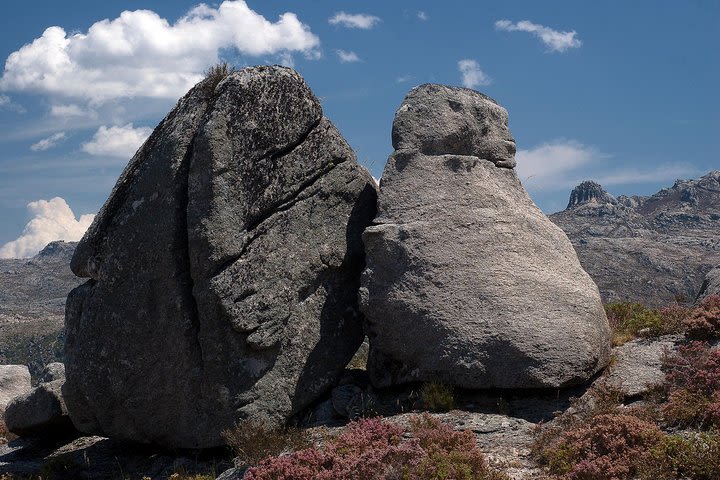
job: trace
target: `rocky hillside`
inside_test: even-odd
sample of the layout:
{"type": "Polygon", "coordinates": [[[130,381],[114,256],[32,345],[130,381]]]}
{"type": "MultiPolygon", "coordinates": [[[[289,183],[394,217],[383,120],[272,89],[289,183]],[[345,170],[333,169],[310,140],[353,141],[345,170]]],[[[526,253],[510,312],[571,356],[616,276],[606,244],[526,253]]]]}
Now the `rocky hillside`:
{"type": "Polygon", "coordinates": [[[70,269],[70,260],[75,249],[75,243],[58,241],[51,243],[32,259],[0,259],[0,364],[27,364],[34,378],[44,364],[62,360],[64,309],[68,293],[83,281],[73,274],[70,269]]]}
{"type": "Polygon", "coordinates": [[[615,198],[594,182],[583,182],[572,191],[567,209],[550,216],[551,220],[564,230],[574,245],[583,266],[599,286],[604,301],[632,300],[652,305],[668,304],[678,299],[690,302],[696,297],[706,273],[720,261],[720,171],[714,171],[696,180],[678,180],[672,187],[664,189],[651,196],[622,196],[615,198]]]}

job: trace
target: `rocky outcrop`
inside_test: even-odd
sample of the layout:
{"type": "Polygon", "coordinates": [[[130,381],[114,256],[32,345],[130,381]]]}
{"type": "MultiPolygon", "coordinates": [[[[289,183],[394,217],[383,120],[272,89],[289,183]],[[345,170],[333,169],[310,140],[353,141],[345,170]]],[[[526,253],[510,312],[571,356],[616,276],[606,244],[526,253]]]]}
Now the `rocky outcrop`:
{"type": "Polygon", "coordinates": [[[617,200],[605,191],[601,185],[592,181],[583,182],[572,190],[567,208],[572,208],[586,203],[607,204],[617,204],[617,200]]]}
{"type": "Polygon", "coordinates": [[[25,394],[31,390],[31,376],[27,367],[23,365],[0,365],[0,417],[10,402],[16,397],[25,394]]]}
{"type": "Polygon", "coordinates": [[[75,274],[92,278],[69,296],[67,313],[66,370],[65,397],[72,420],[81,431],[174,447],[206,447],[220,445],[220,432],[248,416],[278,424],[301,410],[332,386],[363,339],[356,294],[364,262],[360,234],[375,214],[376,189],[370,174],[357,164],[352,150],[323,113],[319,103],[297,72],[281,67],[255,67],[235,72],[219,82],[209,78],[192,89],[163,121],[130,162],[111,195],[78,247],[72,263],[75,274]]]}
{"type": "Polygon", "coordinates": [[[597,283],[604,301],[637,301],[652,306],[663,306],[677,301],[690,302],[697,296],[706,273],[715,265],[720,257],[720,239],[717,234],[720,224],[720,171],[715,171],[695,180],[677,181],[674,185],[651,196],[621,196],[615,199],[596,186],[590,190],[585,183],[573,190],[567,210],[550,215],[550,219],[564,230],[572,242],[585,269],[597,283]],[[586,193],[590,201],[577,201],[584,196],[576,192],[586,193]]]}
{"type": "Polygon", "coordinates": [[[720,265],[718,265],[707,274],[700,288],[695,303],[700,303],[707,297],[711,295],[720,295],[720,265]]]}
{"type": "Polygon", "coordinates": [[[37,378],[43,366],[48,363],[63,360],[64,333],[63,328],[66,298],[71,290],[83,282],[73,274],[70,268],[70,261],[77,243],[58,241],[49,244],[35,257],[28,259],[0,259],[0,364],[16,364],[27,365],[33,378],[37,378]]]}
{"type": "Polygon", "coordinates": [[[609,329],[596,286],[582,268],[568,239],[531,201],[513,170],[515,146],[507,125],[507,111],[491,99],[472,90],[425,84],[411,91],[398,111],[393,128],[394,153],[390,156],[382,177],[378,216],[364,234],[368,267],[363,276],[361,294],[371,348],[368,369],[376,387],[415,381],[438,381],[466,388],[526,388],[557,387],[583,383],[607,363],[609,356],[609,329]]]}

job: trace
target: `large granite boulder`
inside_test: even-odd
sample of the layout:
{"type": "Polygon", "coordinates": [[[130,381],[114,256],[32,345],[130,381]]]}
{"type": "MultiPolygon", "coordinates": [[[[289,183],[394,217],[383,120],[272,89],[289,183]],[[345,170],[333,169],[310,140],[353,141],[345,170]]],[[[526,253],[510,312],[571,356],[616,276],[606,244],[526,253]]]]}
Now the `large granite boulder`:
{"type": "Polygon", "coordinates": [[[711,295],[716,295],[720,296],[720,264],[708,272],[702,284],[699,292],[695,301],[696,304],[700,304],[704,299],[711,295]]]}
{"type": "Polygon", "coordinates": [[[209,78],[192,89],[156,129],[130,163],[77,249],[72,265],[76,274],[92,278],[70,295],[67,307],[66,370],[65,398],[74,424],[85,432],[174,447],[209,447],[221,444],[220,431],[248,417],[278,424],[306,407],[332,386],[364,338],[356,295],[364,262],[361,233],[376,211],[376,190],[371,175],[358,165],[350,147],[323,113],[319,103],[298,73],[283,67],[254,67],[235,72],[218,82],[209,78]]]}
{"type": "Polygon", "coordinates": [[[31,375],[27,366],[23,365],[0,365],[0,417],[10,402],[16,397],[24,394],[30,391],[32,387],[31,382],[31,375]]]}
{"type": "Polygon", "coordinates": [[[466,388],[525,388],[560,387],[585,382],[609,361],[610,333],[597,287],[582,268],[567,237],[532,203],[513,169],[515,144],[508,128],[507,111],[490,98],[472,90],[435,85],[421,85],[410,92],[399,109],[393,127],[394,152],[386,165],[381,181],[378,216],[364,234],[367,268],[363,275],[361,296],[371,347],[367,368],[376,387],[415,381],[438,381],[466,388]],[[464,138],[469,131],[473,141],[464,138]]]}

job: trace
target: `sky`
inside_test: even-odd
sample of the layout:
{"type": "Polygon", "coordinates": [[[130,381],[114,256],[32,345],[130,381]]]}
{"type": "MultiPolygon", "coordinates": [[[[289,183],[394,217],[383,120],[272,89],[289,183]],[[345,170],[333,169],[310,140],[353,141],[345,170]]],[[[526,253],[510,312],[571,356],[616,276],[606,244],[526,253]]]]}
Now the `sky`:
{"type": "Polygon", "coordinates": [[[423,83],[439,83],[477,88],[509,110],[510,127],[518,145],[518,175],[535,202],[548,214],[565,208],[571,188],[584,180],[598,180],[611,194],[651,194],[679,179],[695,178],[720,167],[720,2],[709,0],[668,1],[650,0],[593,2],[561,1],[361,1],[305,2],[242,0],[202,3],[187,0],[155,1],[35,1],[32,5],[14,1],[4,5],[0,49],[4,63],[0,84],[0,257],[27,257],[53,239],[78,240],[106,199],[124,166],[156,125],[209,66],[224,60],[238,67],[262,64],[287,64],[301,73],[322,103],[323,109],[355,150],[360,162],[378,178],[392,149],[390,134],[394,114],[409,89],[423,83]]]}

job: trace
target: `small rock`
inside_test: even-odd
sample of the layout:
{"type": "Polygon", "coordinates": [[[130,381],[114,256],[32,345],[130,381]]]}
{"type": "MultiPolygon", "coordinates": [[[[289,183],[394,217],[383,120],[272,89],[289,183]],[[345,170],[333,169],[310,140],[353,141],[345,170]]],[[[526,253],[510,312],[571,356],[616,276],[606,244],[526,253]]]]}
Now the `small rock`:
{"type": "Polygon", "coordinates": [[[63,363],[59,362],[54,362],[49,364],[44,367],[40,374],[39,383],[47,383],[58,380],[65,380],[65,367],[63,363]]]}
{"type": "Polygon", "coordinates": [[[4,412],[8,404],[16,397],[25,394],[31,390],[31,376],[27,366],[21,365],[0,365],[0,415],[4,412]]]}
{"type": "Polygon", "coordinates": [[[242,480],[248,467],[233,467],[223,472],[223,473],[215,479],[217,480],[242,480]]]}
{"type": "Polygon", "coordinates": [[[331,396],[332,406],[336,413],[345,418],[356,419],[362,414],[363,398],[363,390],[355,385],[343,385],[333,389],[331,396]]]}
{"type": "Polygon", "coordinates": [[[5,420],[8,430],[20,436],[29,435],[40,433],[45,434],[50,430],[65,430],[72,425],[69,419],[61,391],[64,381],[63,379],[41,384],[25,394],[15,398],[7,407],[5,411],[5,420]]]}
{"type": "Polygon", "coordinates": [[[608,376],[599,380],[619,388],[625,396],[632,397],[646,393],[652,388],[662,383],[665,377],[662,367],[662,359],[666,350],[671,349],[683,337],[676,335],[670,335],[651,339],[637,339],[615,348],[613,352],[616,362],[610,367],[608,376]]]}

